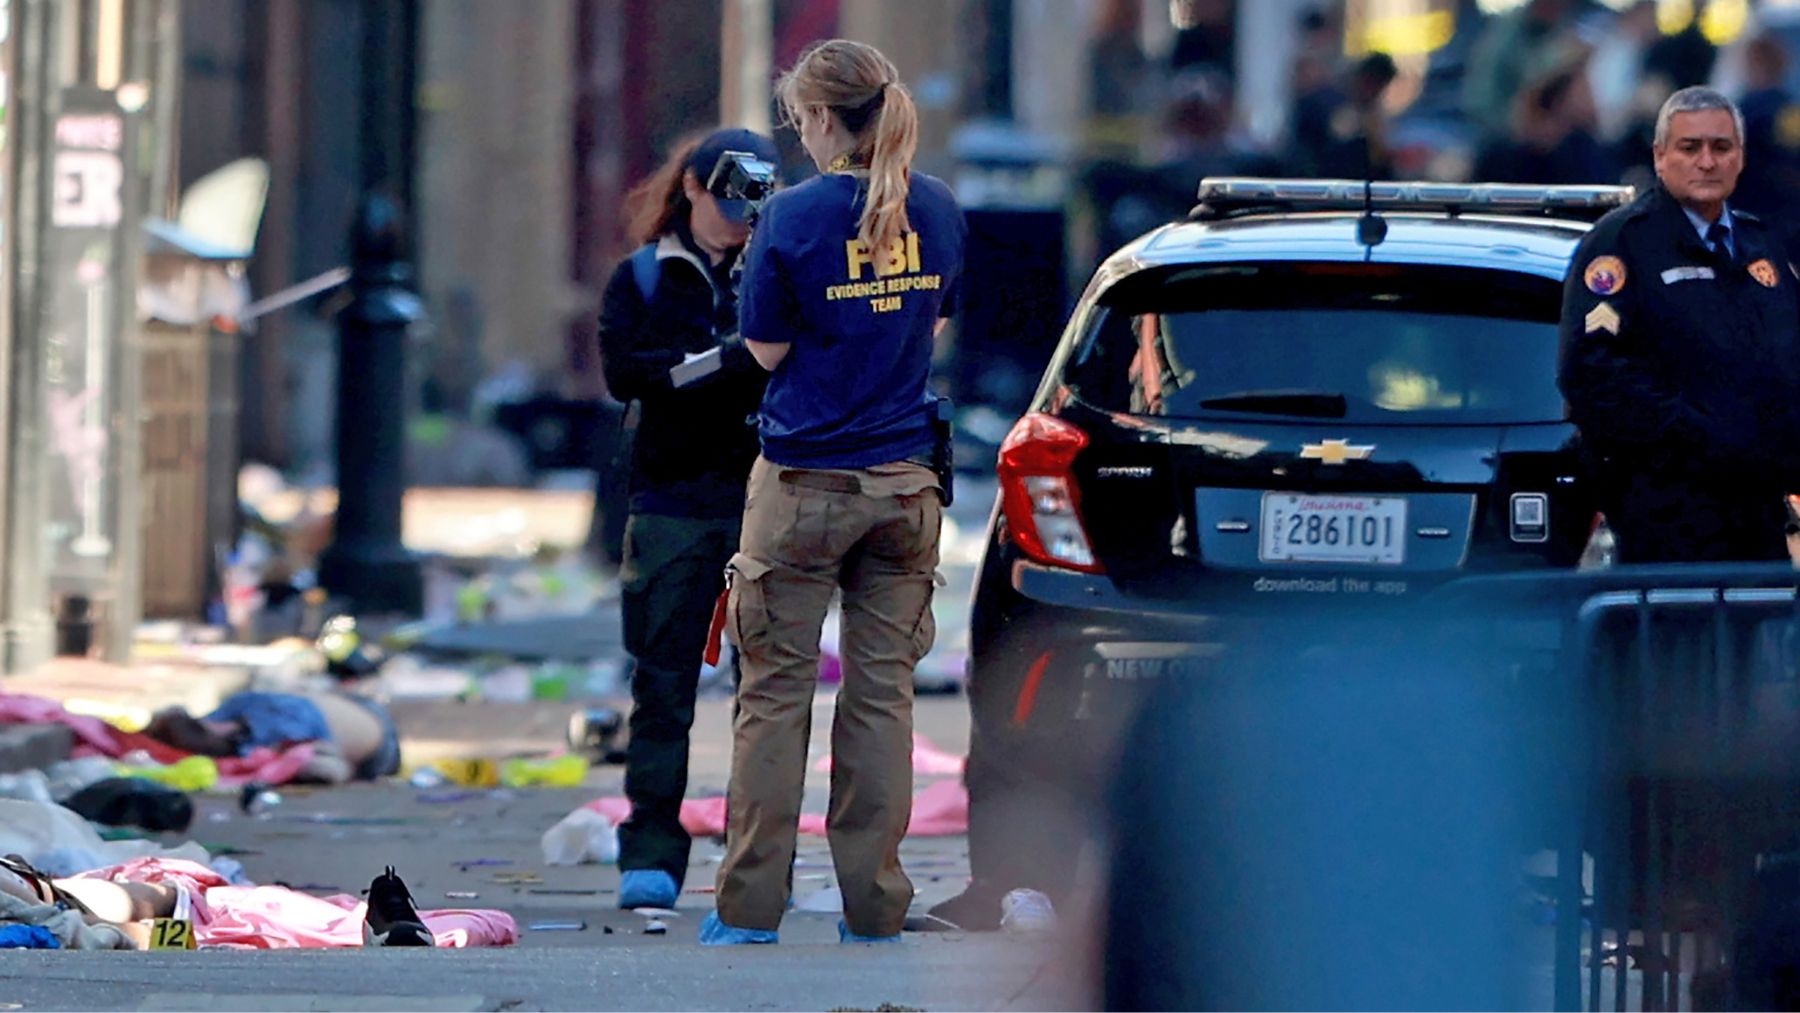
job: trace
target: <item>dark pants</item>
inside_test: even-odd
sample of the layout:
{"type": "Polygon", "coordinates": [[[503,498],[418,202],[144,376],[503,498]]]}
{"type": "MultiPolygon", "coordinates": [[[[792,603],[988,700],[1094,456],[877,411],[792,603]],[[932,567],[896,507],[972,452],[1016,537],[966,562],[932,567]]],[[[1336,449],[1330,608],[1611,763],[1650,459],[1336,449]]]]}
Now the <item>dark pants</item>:
{"type": "Polygon", "coordinates": [[[620,869],[667,871],[680,885],[685,878],[691,841],[678,818],[688,779],[689,741],[703,651],[715,603],[724,586],[723,571],[737,546],[741,518],[702,519],[633,513],[626,526],[621,577],[624,644],[635,660],[625,782],[633,814],[620,826],[620,869]]]}
{"type": "Polygon", "coordinates": [[[1719,491],[1707,487],[1702,480],[1642,473],[1626,477],[1622,493],[1606,512],[1616,538],[1620,563],[1732,562],[1783,561],[1788,559],[1785,529],[1787,510],[1780,491],[1749,492],[1719,491]]]}

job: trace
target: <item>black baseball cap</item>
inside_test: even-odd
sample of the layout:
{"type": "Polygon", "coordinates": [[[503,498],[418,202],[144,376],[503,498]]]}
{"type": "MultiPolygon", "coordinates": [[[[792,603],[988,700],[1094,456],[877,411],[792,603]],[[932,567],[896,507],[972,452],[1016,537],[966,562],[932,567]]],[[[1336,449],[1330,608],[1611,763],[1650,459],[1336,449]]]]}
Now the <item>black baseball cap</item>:
{"type": "MultiPolygon", "coordinates": [[[[722,128],[712,132],[703,139],[688,160],[687,168],[693,172],[702,186],[706,185],[721,156],[728,151],[745,152],[772,164],[779,164],[779,153],[772,139],[745,128],[722,128]]],[[[749,201],[717,199],[719,210],[727,219],[740,222],[746,220],[749,210],[749,201]]]]}

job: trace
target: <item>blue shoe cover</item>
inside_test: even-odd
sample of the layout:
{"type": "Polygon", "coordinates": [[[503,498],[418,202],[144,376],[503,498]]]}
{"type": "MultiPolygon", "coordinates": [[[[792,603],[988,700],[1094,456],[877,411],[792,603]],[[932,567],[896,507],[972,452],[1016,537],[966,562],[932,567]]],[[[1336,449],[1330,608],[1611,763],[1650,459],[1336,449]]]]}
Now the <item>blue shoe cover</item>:
{"type": "Polygon", "coordinates": [[[620,909],[655,908],[673,909],[677,902],[679,889],[675,880],[668,872],[655,869],[626,870],[622,875],[619,893],[619,905],[620,909]]]}
{"type": "Polygon", "coordinates": [[[838,930],[841,943],[863,943],[876,944],[897,943],[901,942],[901,936],[897,934],[888,936],[864,936],[855,934],[850,931],[846,922],[841,919],[838,924],[838,930]]]}
{"type": "Polygon", "coordinates": [[[700,926],[699,941],[701,945],[712,946],[755,944],[774,944],[778,942],[778,932],[774,930],[748,929],[731,926],[723,922],[715,911],[708,914],[700,926]]]}

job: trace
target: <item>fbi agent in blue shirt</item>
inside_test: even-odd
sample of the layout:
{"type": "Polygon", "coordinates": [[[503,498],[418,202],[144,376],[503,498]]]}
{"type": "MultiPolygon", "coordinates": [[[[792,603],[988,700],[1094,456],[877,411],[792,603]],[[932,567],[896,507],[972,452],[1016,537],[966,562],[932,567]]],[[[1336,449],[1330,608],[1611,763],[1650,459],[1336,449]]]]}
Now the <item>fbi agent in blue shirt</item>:
{"type": "Polygon", "coordinates": [[[822,625],[834,593],[841,589],[843,681],[832,728],[833,773],[827,831],[845,907],[840,938],[856,942],[897,938],[914,891],[897,854],[910,815],[913,669],[935,638],[931,611],[942,504],[930,461],[935,403],[927,388],[934,334],[956,307],[966,226],[946,184],[909,167],[917,145],[917,112],[892,63],[872,46],[834,39],[811,47],[777,85],[780,102],[822,175],[771,197],[749,243],[742,285],[739,323],[748,349],[771,374],[760,414],[761,453],[751,472],[739,551],[732,559],[726,622],[740,648],[740,678],[729,793],[727,854],[717,880],[717,909],[701,928],[702,943],[773,942],[788,901],[822,625]]]}

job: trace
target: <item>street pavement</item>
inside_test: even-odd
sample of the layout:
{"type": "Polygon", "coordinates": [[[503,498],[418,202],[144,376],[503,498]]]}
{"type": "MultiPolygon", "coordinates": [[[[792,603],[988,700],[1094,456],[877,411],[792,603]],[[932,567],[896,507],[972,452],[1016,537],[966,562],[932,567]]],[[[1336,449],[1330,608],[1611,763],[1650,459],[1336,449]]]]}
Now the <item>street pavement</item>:
{"type": "MultiPolygon", "coordinates": [[[[402,782],[280,791],[281,803],[254,815],[240,812],[233,796],[201,796],[188,835],[211,849],[233,851],[255,883],[280,883],[316,895],[359,892],[390,863],[403,875],[420,907],[494,907],[512,914],[522,931],[516,947],[486,950],[229,951],[105,953],[9,951],[0,975],[0,1011],[80,1009],[369,1009],[524,1010],[545,1009],[1052,1009],[1089,1007],[1078,970],[1093,964],[1077,938],[1023,939],[1000,934],[910,934],[897,946],[838,945],[835,913],[792,911],[776,947],[710,949],[695,942],[723,848],[714,840],[696,840],[684,894],[663,935],[645,934],[645,917],[615,909],[619,870],[610,864],[552,868],[543,862],[539,836],[571,810],[601,795],[622,795],[622,767],[600,766],[577,789],[419,789],[402,782]],[[542,882],[513,885],[498,873],[535,872],[542,882]],[[531,928],[539,923],[583,923],[580,931],[531,928]]],[[[597,701],[628,709],[626,699],[509,702],[420,697],[392,701],[409,758],[530,755],[561,748],[571,711],[597,701]]],[[[178,702],[203,712],[248,675],[186,668],[153,685],[141,682],[138,669],[96,672],[84,680],[59,671],[27,690],[127,712],[178,702]]],[[[968,590],[995,486],[991,480],[970,481],[947,518],[942,569],[948,581],[936,605],[942,655],[957,667],[966,651],[968,590]]],[[[730,766],[729,696],[709,693],[700,702],[693,738],[689,798],[723,795],[730,766]]],[[[908,839],[901,852],[916,886],[918,911],[960,891],[968,876],[967,837],[908,839]]],[[[960,695],[919,697],[917,728],[943,751],[963,756],[968,744],[968,702],[960,695]]],[[[795,872],[795,900],[803,908],[834,884],[825,839],[802,836],[795,872]]],[[[833,692],[823,685],[815,705],[805,810],[824,812],[829,776],[813,766],[828,750],[833,692]]],[[[584,658],[615,652],[587,647],[616,639],[616,605],[604,602],[581,633],[584,658]]],[[[919,790],[942,777],[918,777],[919,790]]]]}
{"type": "MultiPolygon", "coordinates": [[[[241,813],[231,797],[203,796],[189,836],[210,847],[234,850],[251,878],[322,895],[360,892],[386,864],[396,865],[421,907],[494,907],[511,913],[522,929],[519,945],[506,949],[429,952],[404,950],[100,953],[13,951],[6,958],[0,1010],[121,1009],[821,1009],[1048,1009],[1086,1006],[1072,985],[1070,942],[1025,940],[1000,934],[908,934],[898,946],[843,946],[836,943],[836,913],[790,913],[777,947],[709,949],[694,942],[722,849],[714,840],[697,840],[683,897],[665,935],[646,935],[644,916],[616,910],[616,866],[549,867],[542,861],[540,834],[582,802],[622,791],[622,767],[596,767],[579,789],[498,790],[416,789],[403,783],[281,790],[282,802],[254,816],[241,813]],[[584,922],[581,931],[533,930],[532,924],[584,922]],[[495,881],[532,871],[543,881],[526,885],[495,881]],[[476,899],[446,899],[446,892],[475,892],[476,899]]],[[[437,754],[553,746],[571,704],[543,703],[510,707],[446,703],[400,709],[398,716],[406,740],[428,740],[437,754]]],[[[968,874],[966,837],[909,839],[902,852],[917,887],[920,908],[959,892],[968,874]]],[[[695,733],[690,798],[722,793],[729,765],[729,700],[716,696],[703,699],[695,733]]],[[[947,752],[966,751],[968,714],[962,697],[926,697],[919,704],[919,729],[947,752]]],[[[803,904],[832,884],[829,850],[822,838],[802,837],[795,875],[796,902],[803,904]]],[[[813,748],[817,757],[828,740],[831,696],[822,693],[814,709],[813,748]]],[[[807,811],[824,811],[827,775],[809,772],[807,811]]]]}

